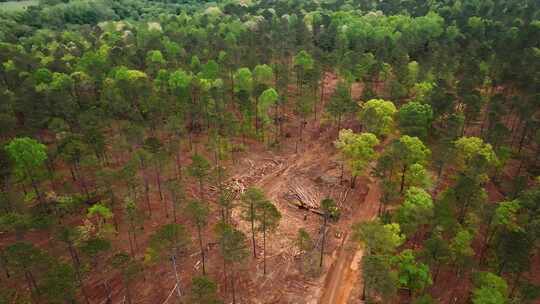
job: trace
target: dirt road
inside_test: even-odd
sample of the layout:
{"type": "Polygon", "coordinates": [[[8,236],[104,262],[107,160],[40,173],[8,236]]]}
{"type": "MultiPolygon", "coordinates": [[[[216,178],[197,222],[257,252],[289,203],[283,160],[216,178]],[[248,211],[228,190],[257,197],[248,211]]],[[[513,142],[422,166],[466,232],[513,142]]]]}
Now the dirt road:
{"type": "MultiPolygon", "coordinates": [[[[337,256],[333,263],[329,269],[325,280],[324,289],[319,304],[344,304],[348,303],[351,291],[358,284],[362,284],[360,275],[361,271],[359,267],[363,254],[362,248],[350,240],[351,233],[350,228],[349,229],[341,247],[337,251],[337,256]]],[[[349,228],[355,222],[374,218],[376,216],[381,192],[378,182],[374,178],[370,177],[369,191],[362,204],[355,209],[354,215],[350,218],[349,228]]]]}

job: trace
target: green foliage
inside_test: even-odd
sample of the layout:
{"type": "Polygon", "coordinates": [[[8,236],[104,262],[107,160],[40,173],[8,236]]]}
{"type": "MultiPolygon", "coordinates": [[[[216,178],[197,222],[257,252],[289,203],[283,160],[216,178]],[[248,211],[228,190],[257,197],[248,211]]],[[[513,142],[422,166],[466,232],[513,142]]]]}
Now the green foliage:
{"type": "MultiPolygon", "coordinates": [[[[229,223],[236,196],[225,192],[224,160],[252,147],[247,137],[264,136],[268,122],[275,118],[276,141],[295,136],[323,146],[332,133],[308,116],[323,105],[328,116],[338,124],[370,133],[341,132],[337,145],[353,178],[368,173],[371,162],[378,159],[374,174],[380,189],[380,222],[355,226],[355,234],[367,248],[364,263],[367,301],[394,302],[397,288],[406,287],[415,292],[409,303],[429,303],[435,301],[419,291],[426,284],[424,268],[408,253],[398,254],[405,233],[437,275],[439,267],[452,268],[459,277],[465,268],[473,273],[480,269],[499,273],[512,281],[510,292],[498,284],[476,283],[469,296],[472,303],[532,302],[537,295],[533,284],[527,281],[540,234],[535,159],[539,141],[537,114],[540,24],[536,0],[483,1],[218,1],[214,3],[190,0],[44,0],[28,9],[19,9],[30,1],[8,2],[0,5],[0,131],[4,148],[0,156],[0,228],[5,235],[6,259],[0,260],[10,274],[7,302],[72,302],[77,293],[73,291],[73,270],[43,253],[50,245],[16,251],[13,247],[32,228],[51,234],[81,260],[74,259],[74,268],[93,279],[106,269],[97,259],[129,236],[133,256],[139,256],[136,239],[148,223],[140,208],[141,192],[153,198],[149,180],[155,178],[164,209],[169,202],[161,192],[161,180],[174,174],[177,181],[169,183],[176,223],[184,218],[175,214],[183,195],[175,190],[179,184],[190,190],[190,181],[182,177],[182,168],[199,183],[201,201],[217,180],[223,221],[229,223]],[[45,257],[27,268],[35,278],[35,284],[17,263],[38,255],[45,257]],[[500,204],[488,204],[487,185],[491,194],[508,194],[500,204]],[[191,164],[185,164],[184,143],[189,140],[190,151],[195,147],[191,164]],[[75,229],[67,225],[82,216],[83,224],[75,229]],[[120,229],[114,234],[107,233],[110,220],[120,229]],[[351,114],[359,115],[361,127],[348,120],[351,114]],[[121,207],[116,201],[119,194],[130,197],[121,207]],[[360,107],[353,98],[360,94],[367,101],[360,107]],[[215,169],[202,155],[212,155],[216,162],[215,169]],[[392,255],[400,255],[401,265],[392,264],[392,255]],[[87,258],[91,258],[94,272],[87,272],[87,258]],[[41,203],[37,208],[30,204],[35,198],[41,203]],[[378,147],[386,136],[391,143],[378,147]],[[431,182],[432,171],[436,171],[437,182],[431,182]],[[17,5],[17,12],[5,11],[17,5]],[[296,79],[296,92],[290,85],[296,79]]],[[[279,223],[279,210],[263,195],[243,198],[242,217],[251,219],[252,233],[271,232],[279,223]]],[[[146,255],[163,261],[185,251],[180,230],[171,226],[150,242],[146,255]]],[[[217,236],[228,267],[242,259],[246,237],[231,227],[223,226],[217,236]]],[[[301,237],[303,273],[316,275],[321,271],[314,242],[304,232],[301,237]]],[[[126,302],[139,295],[128,287],[138,276],[125,277],[138,262],[121,252],[114,264],[123,276],[126,302]]],[[[200,295],[216,293],[212,283],[201,277],[197,299],[185,298],[189,302],[216,302],[200,295]]],[[[182,211],[192,216],[195,225],[212,223],[208,208],[188,211],[183,205],[182,211]]],[[[337,219],[339,210],[327,200],[321,206],[325,221],[337,219]]]]}
{"type": "Polygon", "coordinates": [[[194,223],[198,226],[206,226],[209,213],[209,210],[207,206],[207,205],[199,201],[195,200],[192,201],[187,204],[186,208],[186,212],[194,223]]]}
{"type": "Polygon", "coordinates": [[[437,302],[430,296],[432,295],[427,294],[419,297],[414,300],[413,304],[436,304],[437,302]]]}
{"type": "Polygon", "coordinates": [[[110,241],[106,239],[98,237],[94,237],[84,241],[81,245],[80,248],[82,252],[90,257],[96,259],[99,254],[104,252],[110,250],[112,246],[110,241]]]}
{"type": "Polygon", "coordinates": [[[393,129],[394,121],[394,116],[397,110],[393,103],[391,101],[387,101],[380,99],[372,99],[361,105],[361,107],[358,118],[365,127],[368,132],[373,133],[378,136],[386,136],[390,134],[393,129]]]}
{"type": "Polygon", "coordinates": [[[323,213],[325,217],[331,220],[337,221],[341,215],[341,212],[333,199],[327,198],[326,198],[322,200],[320,204],[320,208],[323,213]]]}
{"type": "Polygon", "coordinates": [[[417,163],[421,164],[425,162],[430,155],[431,154],[430,150],[426,147],[420,139],[416,137],[411,137],[405,134],[392,144],[392,153],[396,160],[405,166],[411,166],[417,163]]]}
{"type": "Polygon", "coordinates": [[[404,242],[405,238],[401,234],[400,228],[399,224],[394,223],[388,224],[384,224],[377,220],[364,222],[353,225],[353,238],[358,241],[362,242],[366,246],[367,250],[370,254],[391,254],[404,242]]]}
{"type": "Polygon", "coordinates": [[[48,303],[65,303],[66,300],[75,301],[76,297],[76,274],[73,268],[69,264],[61,263],[57,263],[48,270],[39,289],[43,290],[48,303]]]}
{"type": "Polygon", "coordinates": [[[358,105],[351,97],[349,88],[344,82],[339,82],[330,100],[325,107],[326,110],[333,118],[338,120],[338,124],[340,123],[343,116],[347,114],[357,113],[358,105]]]}
{"type": "Polygon", "coordinates": [[[44,163],[47,158],[47,147],[35,140],[27,137],[23,137],[21,138],[16,138],[10,141],[5,147],[8,154],[14,162],[16,175],[20,178],[31,178],[36,175],[34,171],[39,169],[44,163]]]}
{"type": "Polygon", "coordinates": [[[260,231],[265,232],[273,232],[279,225],[281,218],[281,214],[274,204],[267,200],[264,201],[257,207],[258,211],[256,217],[258,223],[258,227],[260,231]]]}
{"type": "Polygon", "coordinates": [[[259,101],[257,105],[257,110],[263,122],[266,124],[270,122],[270,118],[268,114],[268,109],[278,101],[279,97],[279,95],[277,91],[273,88],[269,88],[262,92],[262,93],[259,98],[259,101]]]}
{"type": "Polygon", "coordinates": [[[215,304],[222,303],[222,301],[218,300],[217,295],[217,285],[214,281],[209,278],[205,276],[199,276],[192,278],[191,297],[192,303],[201,304],[215,304]]]}
{"type": "Polygon", "coordinates": [[[496,225],[505,227],[508,231],[521,231],[523,227],[520,227],[520,223],[518,221],[518,213],[521,207],[519,201],[516,200],[508,202],[501,202],[497,207],[493,219],[493,224],[496,225]]]}
{"type": "Polygon", "coordinates": [[[253,77],[251,71],[247,68],[239,68],[234,75],[235,87],[236,92],[242,90],[250,93],[253,87],[253,77]]]}
{"type": "Polygon", "coordinates": [[[209,60],[207,63],[202,66],[202,70],[201,73],[203,78],[208,79],[217,79],[219,76],[219,72],[220,72],[218,63],[217,62],[213,60],[209,60]]]}
{"type": "Polygon", "coordinates": [[[14,1],[4,1],[0,2],[0,10],[7,12],[16,12],[23,11],[31,7],[36,5],[40,2],[36,0],[32,0],[20,1],[16,0],[14,1]]]}
{"type": "Polygon", "coordinates": [[[192,76],[183,70],[179,69],[170,74],[168,82],[168,84],[171,89],[175,94],[179,95],[189,87],[192,81],[192,76]]]}
{"type": "Polygon", "coordinates": [[[246,236],[242,232],[227,224],[220,223],[216,227],[217,239],[222,257],[223,255],[224,260],[230,263],[238,263],[242,261],[246,258],[248,254],[248,250],[246,244],[246,236]]]}
{"type": "Polygon", "coordinates": [[[339,131],[339,137],[335,142],[335,146],[340,150],[346,161],[348,166],[351,170],[351,174],[355,177],[363,174],[369,164],[376,156],[375,148],[379,143],[379,141],[375,135],[368,133],[355,134],[349,129],[344,129],[339,131]]]}
{"type": "Polygon", "coordinates": [[[455,236],[451,239],[450,244],[451,256],[454,263],[459,267],[463,267],[471,262],[471,258],[474,254],[474,249],[473,251],[472,245],[473,235],[469,231],[465,230],[459,230],[455,236]]]}
{"type": "Polygon", "coordinates": [[[261,65],[256,65],[253,71],[253,79],[256,83],[269,85],[273,79],[274,74],[272,68],[269,66],[265,64],[261,65]]]}
{"type": "Polygon", "coordinates": [[[297,66],[301,67],[304,71],[310,70],[314,68],[314,61],[311,55],[304,50],[300,50],[294,57],[293,62],[294,60],[294,65],[297,66]]]}
{"type": "Polygon", "coordinates": [[[15,232],[16,238],[21,239],[31,226],[31,219],[30,215],[22,213],[14,212],[11,212],[0,215],[0,230],[8,232],[15,232]]]}
{"type": "Polygon", "coordinates": [[[492,273],[488,272],[481,272],[476,275],[474,279],[476,288],[473,291],[472,302],[475,304],[498,304],[507,303],[508,286],[504,279],[492,273]]]}
{"type": "Polygon", "coordinates": [[[398,275],[392,268],[391,262],[386,255],[374,255],[370,254],[363,257],[362,260],[362,276],[364,280],[365,287],[369,297],[373,297],[375,295],[379,296],[386,302],[394,298],[397,293],[397,289],[399,284],[398,275]]]}
{"type": "Polygon", "coordinates": [[[185,227],[180,224],[164,224],[155,231],[150,238],[149,246],[149,250],[147,250],[147,258],[151,261],[157,258],[169,258],[172,256],[177,256],[179,252],[186,249],[190,242],[190,237],[185,227]]]}
{"type": "Polygon", "coordinates": [[[420,188],[429,189],[432,185],[431,177],[425,167],[418,163],[415,163],[410,166],[406,173],[405,178],[405,188],[412,187],[416,187],[420,188]]]}
{"type": "Polygon", "coordinates": [[[401,286],[410,290],[414,293],[420,292],[431,285],[432,281],[428,266],[424,264],[417,261],[411,249],[405,249],[399,256],[395,257],[394,261],[398,269],[398,279],[400,286],[401,286]]]}
{"type": "Polygon", "coordinates": [[[397,221],[404,232],[410,235],[411,234],[415,233],[417,228],[422,225],[428,224],[433,216],[433,202],[430,194],[420,188],[412,187],[405,192],[405,200],[398,210],[396,216],[397,221]]]}
{"type": "Polygon", "coordinates": [[[486,178],[485,174],[489,168],[497,166],[498,162],[498,159],[491,145],[485,143],[482,139],[475,137],[463,137],[455,141],[456,153],[457,156],[456,161],[459,169],[470,173],[471,174],[478,175],[482,178],[486,178]]]}
{"type": "Polygon", "coordinates": [[[99,203],[98,203],[88,208],[88,212],[87,215],[89,217],[95,217],[93,216],[99,217],[104,219],[108,219],[113,217],[113,215],[109,208],[99,203]]]}
{"type": "Polygon", "coordinates": [[[198,179],[201,181],[205,179],[209,174],[210,166],[210,164],[207,159],[203,157],[204,156],[198,154],[194,154],[191,158],[191,163],[187,169],[188,169],[189,176],[190,175],[198,179]]]}
{"type": "Polygon", "coordinates": [[[450,258],[450,247],[447,240],[443,239],[442,229],[439,227],[435,227],[433,232],[431,236],[424,242],[423,257],[432,265],[438,263],[447,263],[450,258]]]}
{"type": "Polygon", "coordinates": [[[245,217],[250,219],[255,217],[255,208],[259,205],[266,201],[266,198],[264,194],[261,189],[251,187],[247,189],[241,197],[241,200],[244,205],[245,214],[247,214],[245,217]]]}
{"type": "Polygon", "coordinates": [[[296,246],[302,251],[306,252],[312,250],[313,248],[313,241],[310,235],[309,234],[304,228],[300,228],[298,231],[295,241],[296,246]]]}
{"type": "Polygon", "coordinates": [[[140,274],[144,271],[143,266],[139,261],[134,259],[128,254],[124,252],[119,252],[114,255],[110,260],[112,267],[119,270],[122,276],[123,282],[125,286],[126,290],[126,299],[128,303],[131,302],[132,293],[130,285],[140,274]]]}
{"type": "Polygon", "coordinates": [[[147,53],[146,61],[148,65],[153,64],[157,64],[159,65],[165,63],[165,60],[161,51],[157,50],[152,50],[147,53]]]}
{"type": "Polygon", "coordinates": [[[402,133],[407,135],[414,136],[424,139],[427,137],[431,124],[433,117],[433,112],[430,105],[416,102],[410,102],[400,107],[400,108],[397,114],[397,119],[400,129],[402,133]]]}
{"type": "Polygon", "coordinates": [[[9,267],[12,267],[15,271],[19,271],[23,272],[31,269],[47,262],[47,255],[41,250],[37,248],[33,245],[25,242],[16,242],[6,247],[3,254],[5,255],[9,267]]]}

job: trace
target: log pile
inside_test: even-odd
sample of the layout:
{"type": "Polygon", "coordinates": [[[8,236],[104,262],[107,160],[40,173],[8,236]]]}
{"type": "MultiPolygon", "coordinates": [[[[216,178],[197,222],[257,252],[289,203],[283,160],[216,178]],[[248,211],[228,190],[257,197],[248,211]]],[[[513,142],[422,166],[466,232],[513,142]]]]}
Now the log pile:
{"type": "Polygon", "coordinates": [[[284,194],[284,199],[290,204],[296,207],[308,210],[317,214],[321,215],[323,213],[319,210],[320,208],[320,202],[322,198],[320,197],[319,193],[308,187],[303,187],[295,183],[291,183],[289,186],[288,192],[284,194]]]}
{"type": "Polygon", "coordinates": [[[226,184],[226,188],[237,194],[242,194],[249,186],[254,184],[268,174],[275,171],[280,169],[283,165],[283,161],[276,159],[264,159],[267,161],[259,167],[255,167],[252,161],[248,159],[247,161],[250,168],[246,174],[240,176],[232,177],[226,184]]]}

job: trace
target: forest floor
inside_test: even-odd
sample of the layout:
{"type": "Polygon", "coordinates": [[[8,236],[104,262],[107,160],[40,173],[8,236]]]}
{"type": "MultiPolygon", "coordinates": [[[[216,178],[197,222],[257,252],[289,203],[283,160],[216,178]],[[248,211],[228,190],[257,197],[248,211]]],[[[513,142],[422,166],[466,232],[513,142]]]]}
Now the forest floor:
{"type": "MultiPolygon", "coordinates": [[[[380,191],[377,179],[370,177],[359,178],[355,188],[351,190],[348,179],[340,182],[340,161],[332,142],[337,138],[337,131],[334,126],[321,126],[320,121],[309,121],[305,128],[305,136],[296,153],[294,140],[284,144],[281,150],[272,152],[270,157],[262,151],[248,153],[250,157],[242,159],[245,164],[244,169],[234,176],[233,180],[261,188],[271,200],[275,202],[283,217],[279,227],[267,245],[269,272],[266,277],[262,276],[259,262],[256,277],[244,291],[248,291],[247,303],[312,303],[330,304],[351,303],[349,299],[352,291],[361,288],[359,264],[364,251],[351,239],[351,225],[357,222],[370,219],[376,216],[379,204],[380,191]],[[300,227],[306,229],[316,242],[320,241],[321,229],[321,217],[310,210],[297,207],[297,202],[292,202],[299,193],[303,199],[303,203],[317,208],[319,201],[326,197],[334,198],[342,210],[342,217],[337,223],[331,224],[328,233],[323,268],[319,277],[312,278],[301,273],[298,266],[298,253],[294,244],[294,240],[300,227]]],[[[325,92],[333,92],[337,82],[335,75],[327,74],[325,92]]],[[[240,222],[239,226],[244,232],[249,233],[249,228],[247,222],[240,222]]],[[[344,128],[358,129],[358,125],[345,123],[344,128]]],[[[289,125],[287,130],[295,130],[295,125],[289,125]]]]}
{"type": "MultiPolygon", "coordinates": [[[[354,288],[362,290],[361,274],[360,263],[362,259],[364,251],[358,243],[351,239],[351,232],[348,231],[343,243],[335,253],[336,259],[326,275],[324,290],[321,299],[320,304],[338,304],[357,303],[359,298],[352,299],[351,294],[354,288]]],[[[368,192],[362,204],[354,211],[353,215],[346,224],[350,227],[357,222],[373,219],[377,214],[381,192],[378,181],[371,177],[368,177],[368,192]]]]}
{"type": "MultiPolygon", "coordinates": [[[[337,136],[337,130],[334,125],[310,118],[303,130],[302,141],[297,143],[299,122],[293,113],[285,113],[286,121],[283,127],[284,138],[279,149],[266,147],[263,143],[250,140],[246,142],[247,150],[238,155],[235,161],[226,164],[230,177],[227,184],[244,189],[254,186],[262,189],[268,198],[275,203],[282,216],[279,227],[267,238],[267,275],[263,275],[263,252],[262,235],[258,235],[256,240],[257,258],[248,257],[246,262],[238,267],[236,281],[237,303],[347,303],[348,293],[341,288],[346,284],[348,292],[357,287],[358,265],[361,254],[349,239],[351,226],[355,222],[372,217],[377,211],[377,183],[371,178],[358,178],[355,189],[351,189],[345,177],[340,184],[341,167],[339,155],[333,143],[337,136]],[[307,230],[316,243],[320,244],[322,219],[318,213],[319,202],[326,197],[334,198],[341,210],[342,216],[338,222],[329,224],[326,241],[323,267],[318,275],[309,276],[303,273],[300,266],[300,254],[294,242],[300,228],[307,230]]],[[[149,265],[152,275],[137,281],[134,290],[136,290],[135,303],[176,303],[175,295],[169,296],[174,285],[174,275],[168,262],[164,261],[156,265],[149,265]]],[[[218,205],[211,203],[212,212],[205,235],[208,275],[219,282],[221,296],[226,303],[231,303],[230,288],[222,264],[212,227],[220,218],[218,205]]],[[[106,292],[103,282],[107,282],[112,291],[113,303],[122,303],[124,295],[121,278],[103,269],[104,275],[91,276],[85,285],[91,297],[91,303],[104,303],[106,292]]],[[[152,192],[151,199],[153,215],[145,224],[145,229],[138,234],[139,256],[143,255],[149,235],[161,225],[171,220],[157,194],[152,192]]],[[[180,262],[180,274],[184,293],[189,287],[190,278],[201,272],[200,253],[194,246],[180,262]]],[[[240,212],[237,207],[232,214],[233,224],[250,238],[251,234],[249,223],[241,219],[240,212]]],[[[327,73],[325,84],[326,101],[337,85],[336,75],[327,73]]],[[[186,189],[190,196],[198,196],[197,183],[188,183],[186,189]]],[[[125,228],[121,228],[119,234],[120,245],[128,249],[125,228]]],[[[214,200],[217,191],[211,187],[205,187],[206,199],[214,200]]],[[[359,123],[352,121],[343,123],[342,127],[359,131],[359,123]]],[[[180,214],[180,222],[189,226],[189,219],[180,214]]],[[[187,165],[189,153],[185,153],[185,159],[181,162],[187,165]]]]}
{"type": "MultiPolygon", "coordinates": [[[[351,189],[347,177],[340,182],[341,172],[340,159],[333,143],[339,133],[335,126],[329,123],[322,117],[310,118],[303,129],[302,142],[297,142],[300,122],[293,113],[286,112],[281,148],[269,148],[262,143],[252,140],[246,142],[247,151],[237,154],[235,162],[229,161],[225,164],[230,177],[227,183],[244,189],[253,186],[261,188],[282,214],[282,219],[278,228],[268,236],[266,252],[268,274],[263,275],[263,248],[262,235],[257,236],[257,258],[250,256],[238,267],[236,281],[237,303],[345,304],[360,303],[362,288],[360,263],[363,253],[362,248],[351,240],[351,225],[357,222],[373,218],[377,213],[379,199],[381,195],[378,180],[369,176],[358,178],[355,189],[351,189]],[[300,228],[307,230],[316,243],[320,243],[322,220],[318,212],[319,202],[326,197],[333,198],[341,209],[341,219],[328,226],[323,267],[318,275],[306,275],[300,268],[301,255],[294,242],[300,228]]],[[[146,277],[138,278],[132,288],[134,292],[134,304],[153,304],[178,303],[172,291],[175,280],[169,261],[146,265],[146,277]]],[[[206,248],[208,275],[219,283],[219,295],[227,303],[231,303],[230,289],[216,242],[212,226],[220,220],[219,206],[214,203],[217,193],[216,188],[205,185],[205,198],[210,201],[211,213],[208,226],[203,235],[206,248]]],[[[85,281],[85,290],[92,304],[106,304],[107,287],[111,290],[112,304],[123,303],[125,294],[121,276],[107,267],[103,258],[85,281]]],[[[144,229],[137,233],[137,257],[143,259],[149,236],[163,224],[172,221],[168,193],[162,202],[156,190],[152,188],[151,197],[152,216],[144,221],[144,229]]],[[[183,294],[189,289],[191,277],[201,273],[201,262],[199,248],[194,245],[178,263],[183,294]]],[[[432,290],[437,299],[452,299],[457,289],[467,292],[467,281],[451,275],[452,270],[441,270],[440,283],[432,290]]],[[[121,224],[113,246],[129,252],[126,224],[121,224]]],[[[24,238],[40,246],[47,247],[51,236],[43,232],[32,231],[24,238]]],[[[233,224],[251,238],[249,223],[241,219],[238,208],[233,212],[233,224]]],[[[334,74],[326,73],[325,82],[325,102],[329,99],[338,81],[334,74]]],[[[196,182],[189,180],[185,186],[189,197],[196,197],[200,194],[196,182]]],[[[501,196],[491,182],[488,186],[489,201],[499,201],[501,196]]],[[[186,214],[179,214],[179,222],[185,225],[192,234],[196,234],[186,214]]],[[[352,119],[342,124],[342,128],[349,128],[356,132],[360,131],[359,123],[352,119]]],[[[182,166],[188,165],[191,152],[183,151],[182,166]]],[[[66,255],[66,249],[58,246],[52,249],[60,255],[66,255]]],[[[0,238],[0,243],[15,241],[12,236],[0,238]]],[[[354,85],[353,96],[359,96],[362,88],[354,85]]],[[[197,138],[195,146],[201,145],[205,138],[197,138]]],[[[121,212],[116,212],[120,223],[124,223],[121,212]]],[[[80,223],[82,219],[72,219],[73,224],[80,223]]],[[[323,108],[324,102],[319,106],[318,113],[323,108]]]]}
{"type": "MultiPolygon", "coordinates": [[[[303,129],[302,140],[298,142],[299,121],[292,112],[286,113],[281,148],[268,149],[263,143],[249,140],[245,144],[249,148],[226,166],[230,176],[227,184],[244,189],[253,186],[261,188],[282,214],[280,225],[267,239],[267,274],[263,275],[263,251],[262,236],[256,236],[257,258],[248,257],[247,262],[238,267],[236,281],[237,303],[269,303],[322,304],[359,303],[359,293],[362,289],[359,269],[363,251],[351,238],[351,225],[357,222],[373,218],[377,213],[380,191],[377,180],[372,177],[359,177],[353,190],[346,175],[341,181],[341,162],[334,144],[338,131],[335,126],[327,122],[321,117],[314,119],[310,118],[303,129]],[[334,199],[342,211],[340,220],[328,225],[323,268],[318,269],[318,258],[312,266],[316,271],[312,274],[307,274],[301,269],[302,257],[294,242],[300,228],[309,232],[316,244],[320,244],[322,220],[318,212],[319,202],[326,197],[334,199]]],[[[135,303],[177,303],[172,290],[174,284],[174,276],[166,260],[151,268],[152,276],[137,281],[135,303]]],[[[221,296],[227,304],[232,302],[230,286],[224,271],[212,227],[220,217],[219,208],[212,203],[212,215],[204,235],[207,246],[207,264],[208,274],[219,282],[221,296]]],[[[105,280],[112,291],[113,303],[122,303],[125,294],[120,276],[93,277],[87,285],[93,303],[105,303],[105,280]]],[[[155,229],[169,220],[157,194],[153,192],[151,205],[155,212],[139,236],[139,248],[144,248],[149,236],[155,229]]],[[[200,255],[196,247],[180,262],[181,276],[184,292],[188,287],[190,278],[201,272],[200,255]]],[[[250,238],[251,234],[249,223],[242,220],[238,208],[232,214],[233,224],[250,238]]],[[[326,73],[324,102],[329,99],[339,80],[334,74],[326,73]]],[[[358,123],[353,120],[342,123],[342,127],[360,131],[358,123]]],[[[216,195],[215,188],[207,187],[205,197],[213,199],[216,195]]],[[[119,236],[126,250],[128,242],[125,231],[120,231],[119,236]]],[[[195,182],[186,191],[196,197],[198,192],[195,182]]],[[[361,94],[361,86],[353,86],[353,97],[361,94]]],[[[190,222],[181,214],[181,223],[190,222]]],[[[188,163],[188,152],[183,162],[188,163]]]]}
{"type": "MultiPolygon", "coordinates": [[[[333,144],[337,136],[337,130],[333,127],[320,125],[319,121],[309,121],[305,128],[303,139],[296,153],[294,140],[285,143],[280,151],[267,152],[261,151],[252,151],[242,160],[244,166],[232,179],[248,186],[255,186],[263,189],[268,198],[275,202],[283,217],[280,225],[267,244],[269,272],[266,277],[262,275],[262,261],[256,261],[256,275],[244,291],[243,299],[248,303],[347,303],[348,295],[343,287],[347,284],[349,293],[358,280],[358,263],[361,251],[354,250],[350,237],[350,228],[352,223],[372,217],[376,214],[378,205],[378,187],[372,178],[360,178],[355,189],[351,189],[346,179],[340,184],[340,167],[339,158],[333,144]],[[329,226],[323,268],[319,277],[306,276],[299,269],[299,253],[293,243],[299,228],[305,228],[314,239],[316,243],[320,241],[322,218],[316,213],[304,208],[298,208],[297,196],[302,198],[304,204],[316,208],[321,200],[326,197],[333,198],[343,211],[341,220],[329,226]]],[[[332,92],[335,87],[336,79],[329,75],[326,84],[325,92],[332,92]]],[[[238,221],[240,229],[249,234],[248,223],[238,221]]],[[[294,125],[290,125],[285,129],[289,131],[297,130],[294,125]]]]}

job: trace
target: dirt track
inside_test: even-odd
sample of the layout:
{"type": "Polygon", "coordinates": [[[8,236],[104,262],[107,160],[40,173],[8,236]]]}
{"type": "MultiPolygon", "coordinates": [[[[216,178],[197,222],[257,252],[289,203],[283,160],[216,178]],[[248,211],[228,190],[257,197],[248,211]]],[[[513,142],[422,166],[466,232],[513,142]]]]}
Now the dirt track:
{"type": "MultiPolygon", "coordinates": [[[[344,304],[349,303],[349,299],[352,289],[358,284],[362,284],[360,276],[361,270],[359,267],[363,252],[362,248],[350,240],[351,232],[349,228],[343,243],[337,251],[337,257],[331,267],[330,267],[326,276],[323,292],[319,303],[324,304],[344,304]]],[[[362,204],[356,208],[348,226],[351,227],[351,223],[374,218],[377,213],[378,204],[381,194],[380,188],[378,182],[370,176],[369,181],[369,191],[362,204]]]]}

